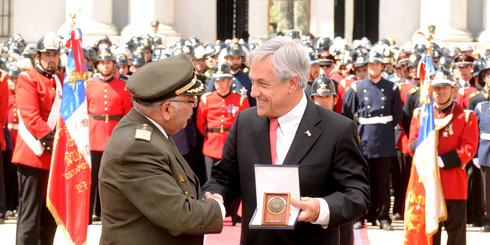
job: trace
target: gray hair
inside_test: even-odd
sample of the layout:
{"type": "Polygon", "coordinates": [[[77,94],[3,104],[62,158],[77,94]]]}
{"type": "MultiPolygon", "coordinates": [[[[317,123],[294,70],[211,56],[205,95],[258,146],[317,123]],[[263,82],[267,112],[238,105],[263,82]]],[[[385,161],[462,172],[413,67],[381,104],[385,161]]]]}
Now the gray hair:
{"type": "Polygon", "coordinates": [[[274,74],[279,78],[281,82],[285,82],[290,78],[296,76],[298,77],[298,89],[302,89],[306,87],[308,76],[309,78],[310,66],[310,59],[308,54],[298,40],[294,40],[289,37],[278,36],[268,41],[249,54],[248,61],[248,67],[255,61],[261,60],[270,56],[272,56],[272,62],[274,74]]]}

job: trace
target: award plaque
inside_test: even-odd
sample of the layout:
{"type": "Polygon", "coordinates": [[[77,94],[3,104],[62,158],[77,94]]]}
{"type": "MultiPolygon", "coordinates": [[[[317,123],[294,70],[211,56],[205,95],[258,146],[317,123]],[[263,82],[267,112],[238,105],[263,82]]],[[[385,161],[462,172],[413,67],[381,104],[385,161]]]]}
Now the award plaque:
{"type": "Polygon", "coordinates": [[[288,225],[290,214],[290,193],[270,193],[264,192],[263,206],[262,225],[288,225]]]}

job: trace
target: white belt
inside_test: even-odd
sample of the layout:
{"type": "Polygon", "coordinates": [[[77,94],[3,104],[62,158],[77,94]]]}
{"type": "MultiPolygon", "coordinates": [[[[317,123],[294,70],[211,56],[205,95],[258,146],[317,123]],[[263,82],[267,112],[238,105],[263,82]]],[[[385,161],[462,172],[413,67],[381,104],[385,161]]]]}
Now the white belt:
{"type": "Polygon", "coordinates": [[[480,135],[480,139],[481,139],[485,140],[490,141],[490,133],[481,133],[480,135]]]}
{"type": "Polygon", "coordinates": [[[386,124],[389,122],[393,121],[393,116],[391,115],[387,116],[377,117],[366,118],[360,117],[359,119],[359,123],[362,124],[386,124]]]}
{"type": "Polygon", "coordinates": [[[14,123],[8,123],[8,126],[7,126],[9,130],[17,130],[19,129],[19,125],[14,123]]]}

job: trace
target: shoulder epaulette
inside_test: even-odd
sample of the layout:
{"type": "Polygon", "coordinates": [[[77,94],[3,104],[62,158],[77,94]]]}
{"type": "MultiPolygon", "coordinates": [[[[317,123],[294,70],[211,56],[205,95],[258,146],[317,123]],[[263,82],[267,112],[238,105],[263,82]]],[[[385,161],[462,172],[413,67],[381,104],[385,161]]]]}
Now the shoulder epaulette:
{"type": "Polygon", "coordinates": [[[478,91],[474,92],[468,96],[470,97],[468,98],[472,98],[480,94],[480,92],[478,91]]]}
{"type": "Polygon", "coordinates": [[[207,105],[207,96],[211,94],[211,92],[206,92],[208,93],[204,93],[201,97],[201,101],[205,104],[203,105],[207,105]]]}
{"type": "Polygon", "coordinates": [[[7,77],[7,73],[6,72],[2,72],[1,75],[0,82],[4,82],[2,81],[6,78],[4,77],[7,77]]]}
{"type": "Polygon", "coordinates": [[[206,78],[210,79],[211,77],[211,75],[209,71],[206,71],[204,74],[206,78]]]}
{"type": "Polygon", "coordinates": [[[464,110],[465,114],[465,122],[468,123],[469,122],[469,118],[472,112],[473,114],[473,111],[471,110],[464,110]]]}
{"type": "Polygon", "coordinates": [[[240,106],[243,106],[243,102],[245,101],[245,99],[249,98],[245,95],[242,95],[240,99],[240,106]]]}
{"type": "Polygon", "coordinates": [[[419,115],[421,111],[421,107],[418,107],[414,109],[413,114],[413,119],[414,117],[417,121],[419,115]]]}
{"type": "Polygon", "coordinates": [[[137,126],[135,133],[135,139],[149,142],[151,141],[152,127],[149,127],[148,124],[144,123],[146,124],[141,124],[137,126]]]}
{"type": "Polygon", "coordinates": [[[485,102],[481,102],[477,104],[475,108],[475,110],[477,110],[480,114],[482,111],[482,103],[486,103],[485,102]]]}
{"type": "Polygon", "coordinates": [[[400,85],[397,83],[393,83],[393,89],[392,87],[393,91],[396,91],[397,88],[398,90],[400,85]]]}
{"type": "Polygon", "coordinates": [[[415,88],[411,88],[409,91],[410,94],[412,94],[416,93],[419,89],[418,87],[413,87],[415,88]]]}
{"type": "Polygon", "coordinates": [[[26,76],[28,79],[31,79],[29,75],[26,71],[24,71],[20,73],[19,76],[22,75],[26,76]]]}
{"type": "Polygon", "coordinates": [[[357,93],[357,87],[356,83],[358,82],[353,82],[350,87],[351,87],[352,90],[357,93]]]}

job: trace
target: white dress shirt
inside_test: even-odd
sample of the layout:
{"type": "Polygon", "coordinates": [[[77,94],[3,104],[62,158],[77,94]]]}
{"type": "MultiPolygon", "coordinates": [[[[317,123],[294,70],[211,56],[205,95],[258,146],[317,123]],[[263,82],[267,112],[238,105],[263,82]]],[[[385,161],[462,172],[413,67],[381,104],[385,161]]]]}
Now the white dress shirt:
{"type": "MultiPolygon", "coordinates": [[[[135,110],[146,118],[156,127],[162,132],[164,136],[168,139],[168,136],[163,128],[163,127],[153,120],[142,113],[140,112],[135,108],[135,110]]],[[[222,215],[223,220],[224,220],[226,213],[226,211],[224,205],[219,199],[213,198],[212,199],[217,201],[219,205],[222,215]]]]}
{"type": "MultiPolygon", "coordinates": [[[[276,165],[282,165],[289,150],[294,138],[299,125],[304,114],[306,109],[307,103],[307,99],[304,93],[299,103],[290,111],[284,115],[279,117],[278,118],[279,125],[276,132],[277,137],[276,146],[276,165]]],[[[323,226],[327,226],[329,222],[329,215],[330,217],[329,208],[327,202],[322,198],[316,198],[320,204],[320,213],[318,219],[312,224],[318,224],[323,226]]]]}

